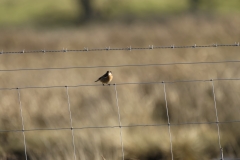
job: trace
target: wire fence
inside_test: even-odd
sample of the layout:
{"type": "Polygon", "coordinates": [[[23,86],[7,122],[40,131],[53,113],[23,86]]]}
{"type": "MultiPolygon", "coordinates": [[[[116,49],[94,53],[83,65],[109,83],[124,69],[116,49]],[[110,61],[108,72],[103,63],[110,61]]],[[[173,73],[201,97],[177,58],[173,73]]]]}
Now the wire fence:
{"type": "Polygon", "coordinates": [[[22,130],[0,130],[0,132],[22,132],[23,136],[24,146],[25,150],[25,154],[26,160],[27,160],[27,148],[25,132],[36,131],[44,131],[71,130],[72,134],[72,142],[74,153],[74,159],[76,159],[76,150],[74,136],[74,130],[93,129],[98,129],[119,128],[120,130],[120,140],[122,151],[122,159],[124,160],[124,148],[123,141],[122,128],[143,127],[151,127],[168,126],[170,146],[171,146],[170,148],[172,160],[174,159],[174,152],[172,146],[172,145],[171,126],[194,125],[212,124],[216,124],[217,128],[219,148],[221,156],[221,160],[223,160],[224,159],[223,154],[223,149],[221,145],[220,130],[219,124],[230,123],[240,123],[240,120],[224,121],[219,121],[218,119],[218,115],[215,92],[214,87],[214,81],[240,81],[240,79],[237,78],[233,79],[220,79],[192,80],[183,80],[173,81],[151,82],[142,82],[111,84],[109,85],[114,87],[116,99],[116,103],[118,114],[119,125],[115,126],[97,126],[77,127],[73,127],[72,122],[70,98],[68,91],[69,87],[77,87],[92,86],[90,87],[103,86],[101,85],[88,85],[66,86],[33,86],[14,88],[0,88],[0,90],[16,90],[18,94],[18,98],[22,125],[22,130]],[[119,108],[117,88],[118,85],[143,85],[145,84],[163,84],[163,88],[164,96],[166,107],[166,113],[168,121],[167,123],[161,124],[142,124],[126,125],[122,125],[121,122],[121,116],[119,108]],[[24,118],[22,112],[21,94],[21,90],[26,89],[30,89],[35,88],[39,89],[48,88],[55,88],[58,87],[64,87],[66,88],[66,92],[68,104],[70,124],[70,127],[66,128],[39,128],[25,129],[24,124],[24,118]],[[165,85],[167,84],[176,83],[197,83],[199,82],[211,82],[212,86],[212,89],[214,105],[216,116],[216,121],[208,122],[198,122],[176,123],[170,123],[170,120],[168,110],[167,96],[166,92],[167,92],[165,85]]]}
{"type": "MultiPolygon", "coordinates": [[[[174,155],[173,144],[172,139],[171,126],[196,125],[216,124],[218,136],[218,144],[221,157],[219,158],[222,160],[224,159],[223,153],[223,149],[221,143],[221,129],[219,124],[228,123],[240,123],[240,119],[238,120],[226,121],[219,121],[218,114],[216,96],[214,85],[214,81],[240,81],[240,78],[220,78],[218,79],[204,79],[182,80],[169,81],[153,82],[126,82],[114,84],[109,85],[114,87],[116,100],[116,104],[118,115],[118,125],[108,126],[98,126],[76,127],[73,126],[73,123],[71,107],[69,91],[69,88],[82,87],[94,87],[103,86],[100,84],[82,84],[76,85],[54,86],[23,86],[15,88],[0,88],[0,90],[16,90],[18,95],[18,99],[21,119],[22,129],[20,130],[0,130],[0,132],[22,132],[23,137],[25,158],[26,160],[28,159],[27,150],[28,150],[26,140],[25,132],[39,131],[66,130],[71,130],[72,140],[73,154],[74,160],[78,159],[76,158],[76,149],[74,133],[75,130],[92,129],[98,129],[119,128],[119,135],[123,160],[125,159],[124,146],[123,142],[124,136],[122,132],[122,128],[143,127],[151,127],[168,126],[169,139],[170,147],[171,159],[174,160],[174,155]],[[21,90],[30,89],[43,89],[46,88],[66,88],[66,92],[67,100],[69,115],[70,126],[66,128],[36,128],[26,129],[24,126],[24,118],[22,113],[21,90]],[[121,120],[121,116],[119,102],[117,86],[126,85],[145,85],[147,84],[162,84],[166,110],[167,123],[159,124],[142,124],[126,125],[122,125],[121,120]],[[170,123],[170,118],[168,106],[168,101],[167,93],[166,84],[179,83],[199,83],[202,82],[211,83],[212,87],[212,91],[216,121],[206,122],[197,122],[175,123],[170,123]]],[[[0,69],[1,72],[21,71],[52,70],[70,69],[79,68],[99,68],[122,67],[139,67],[152,66],[175,65],[187,65],[206,64],[229,63],[239,63],[240,60],[228,60],[224,61],[200,62],[175,62],[171,63],[151,64],[129,64],[106,66],[74,66],[70,67],[48,68],[29,68],[7,69],[0,69]]],[[[146,48],[116,48],[111,49],[110,47],[103,49],[90,49],[86,48],[83,50],[39,50],[33,51],[3,52],[2,50],[1,54],[24,53],[36,53],[59,52],[75,52],[98,51],[128,50],[137,50],[160,49],[190,48],[198,48],[221,47],[230,47],[239,46],[239,42],[234,44],[210,45],[197,46],[199,45],[187,46],[178,46],[154,47],[153,45],[146,48]]]]}

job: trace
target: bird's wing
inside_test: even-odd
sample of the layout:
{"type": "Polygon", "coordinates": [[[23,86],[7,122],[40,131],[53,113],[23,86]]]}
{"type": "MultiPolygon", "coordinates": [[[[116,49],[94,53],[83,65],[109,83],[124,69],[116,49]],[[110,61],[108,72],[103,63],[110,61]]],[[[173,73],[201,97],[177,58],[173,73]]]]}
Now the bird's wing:
{"type": "Polygon", "coordinates": [[[98,79],[107,78],[108,76],[108,74],[107,73],[105,74],[101,77],[98,79]]]}
{"type": "Polygon", "coordinates": [[[94,82],[96,82],[102,79],[103,78],[107,78],[108,76],[107,72],[106,74],[105,74],[99,78],[97,78],[99,79],[94,82]]]}

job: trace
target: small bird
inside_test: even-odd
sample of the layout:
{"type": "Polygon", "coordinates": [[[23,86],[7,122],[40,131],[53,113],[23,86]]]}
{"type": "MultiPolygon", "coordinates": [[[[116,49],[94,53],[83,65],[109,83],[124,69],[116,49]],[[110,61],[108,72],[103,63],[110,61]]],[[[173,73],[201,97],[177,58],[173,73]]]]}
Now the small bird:
{"type": "Polygon", "coordinates": [[[111,71],[107,71],[104,75],[99,78],[97,78],[99,79],[94,82],[96,82],[101,81],[104,87],[104,83],[105,84],[111,85],[109,84],[108,83],[112,81],[113,77],[112,72],[111,71]]]}

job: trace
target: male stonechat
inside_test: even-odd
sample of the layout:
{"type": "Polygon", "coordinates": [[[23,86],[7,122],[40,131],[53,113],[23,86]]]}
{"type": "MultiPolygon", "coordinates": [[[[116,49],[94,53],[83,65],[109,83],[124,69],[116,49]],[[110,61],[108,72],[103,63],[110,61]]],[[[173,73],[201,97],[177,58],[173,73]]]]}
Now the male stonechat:
{"type": "Polygon", "coordinates": [[[107,71],[106,73],[97,80],[95,82],[101,81],[103,85],[106,84],[110,85],[111,84],[107,84],[112,81],[113,77],[112,72],[111,71],[107,71]]]}

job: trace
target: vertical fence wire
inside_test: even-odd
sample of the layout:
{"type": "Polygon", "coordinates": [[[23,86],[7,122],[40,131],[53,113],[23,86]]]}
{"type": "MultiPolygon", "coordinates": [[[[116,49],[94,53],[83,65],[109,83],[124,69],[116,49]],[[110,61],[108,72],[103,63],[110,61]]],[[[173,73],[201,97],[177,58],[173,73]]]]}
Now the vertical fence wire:
{"type": "Polygon", "coordinates": [[[116,103],[118,110],[118,117],[120,132],[120,137],[122,152],[122,159],[124,160],[124,149],[123,145],[122,130],[121,119],[119,105],[118,100],[118,96],[116,84],[114,84],[115,93],[116,97],[116,103]]]}
{"type": "Polygon", "coordinates": [[[25,130],[24,124],[24,120],[22,112],[22,108],[21,95],[18,87],[17,89],[18,95],[18,99],[20,111],[21,120],[22,124],[22,131],[24,144],[25,158],[27,160],[27,152],[26,141],[25,134],[24,130],[25,130]]]}
{"type": "Polygon", "coordinates": [[[69,115],[71,128],[72,136],[72,143],[74,151],[74,160],[76,160],[76,150],[74,137],[74,133],[72,121],[73,121],[72,118],[71,108],[70,99],[69,95],[68,86],[66,86],[66,92],[68,101],[68,105],[69,115]]]}
{"type": "Polygon", "coordinates": [[[170,141],[170,145],[171,155],[172,160],[174,159],[173,156],[172,141],[171,131],[170,122],[168,108],[167,98],[166,91],[166,87],[164,82],[162,82],[163,84],[164,91],[164,95],[166,107],[166,112],[168,120],[168,129],[170,141]]]}
{"type": "Polygon", "coordinates": [[[221,141],[220,132],[219,124],[218,113],[216,104],[216,100],[215,89],[213,79],[211,80],[212,84],[212,89],[213,95],[214,105],[216,116],[216,122],[218,133],[218,141],[220,149],[220,152],[221,160],[224,160],[223,153],[223,149],[221,145],[221,141]]]}

